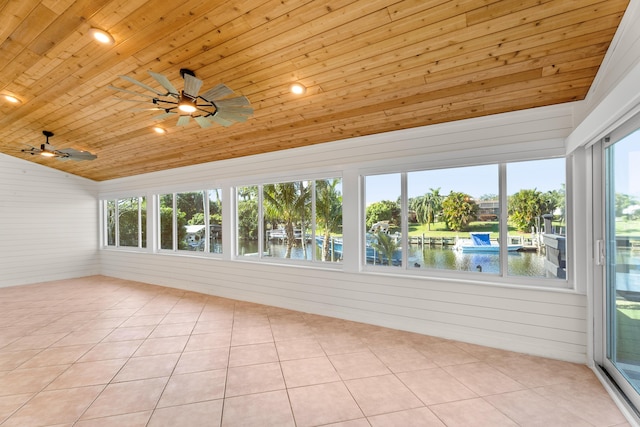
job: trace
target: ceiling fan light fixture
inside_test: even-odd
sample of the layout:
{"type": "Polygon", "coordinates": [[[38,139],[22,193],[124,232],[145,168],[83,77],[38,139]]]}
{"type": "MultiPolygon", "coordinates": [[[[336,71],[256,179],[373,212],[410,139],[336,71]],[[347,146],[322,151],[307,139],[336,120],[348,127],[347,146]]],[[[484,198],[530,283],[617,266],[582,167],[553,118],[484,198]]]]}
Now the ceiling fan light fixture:
{"type": "Polygon", "coordinates": [[[54,157],[57,155],[47,147],[48,142],[47,144],[41,144],[41,148],[40,155],[44,157],[54,157]]]}
{"type": "Polygon", "coordinates": [[[197,109],[196,104],[196,100],[188,96],[183,92],[178,105],[178,109],[182,112],[190,114],[195,112],[197,109]]]}
{"type": "Polygon", "coordinates": [[[305,93],[306,93],[306,87],[303,85],[299,83],[294,83],[290,85],[290,92],[297,95],[301,95],[305,93]]]}
{"type": "Polygon", "coordinates": [[[89,32],[95,40],[96,40],[100,43],[108,45],[112,45],[115,41],[113,37],[107,32],[103,30],[94,27],[89,30],[89,32]]]}

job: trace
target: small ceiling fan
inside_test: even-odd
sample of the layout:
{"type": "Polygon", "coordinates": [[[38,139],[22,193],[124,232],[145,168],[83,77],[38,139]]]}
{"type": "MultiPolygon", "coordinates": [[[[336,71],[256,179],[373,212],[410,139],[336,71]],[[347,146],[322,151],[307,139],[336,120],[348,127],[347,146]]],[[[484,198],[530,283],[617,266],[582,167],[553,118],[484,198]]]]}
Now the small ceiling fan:
{"type": "Polygon", "coordinates": [[[108,86],[112,89],[122,92],[148,98],[155,106],[144,110],[150,110],[165,111],[160,115],[153,118],[159,120],[174,116],[178,117],[177,126],[186,126],[192,117],[204,129],[215,123],[226,127],[231,125],[235,122],[244,122],[254,113],[249,101],[245,96],[230,97],[235,94],[230,88],[221,83],[203,93],[199,94],[203,81],[195,77],[195,73],[188,69],[181,69],[180,74],[184,81],[184,87],[182,92],[175,88],[168,78],[161,74],[148,71],[151,76],[164,88],[166,92],[159,91],[129,76],[118,76],[123,79],[153,93],[154,95],[144,94],[126,89],[113,86],[108,86]]]}
{"type": "Polygon", "coordinates": [[[46,138],[46,143],[41,144],[39,148],[33,147],[29,149],[22,149],[21,152],[33,155],[40,155],[44,157],[54,157],[61,161],[72,160],[76,161],[89,160],[93,160],[97,158],[96,155],[86,151],[78,150],[71,148],[64,148],[59,150],[49,144],[49,137],[54,136],[53,132],[44,130],[42,133],[46,138]]]}

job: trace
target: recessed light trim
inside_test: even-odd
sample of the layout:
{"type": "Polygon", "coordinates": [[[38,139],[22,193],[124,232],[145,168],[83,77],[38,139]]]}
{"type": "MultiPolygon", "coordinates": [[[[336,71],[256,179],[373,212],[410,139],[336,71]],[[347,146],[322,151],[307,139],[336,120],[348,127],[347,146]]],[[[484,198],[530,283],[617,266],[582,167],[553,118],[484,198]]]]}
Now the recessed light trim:
{"type": "Polygon", "coordinates": [[[96,40],[100,43],[108,45],[112,45],[115,41],[113,37],[107,32],[103,30],[96,28],[90,28],[89,32],[95,40],[96,40]]]}
{"type": "Polygon", "coordinates": [[[158,126],[154,126],[156,127],[153,127],[154,132],[158,134],[165,134],[166,132],[167,131],[163,128],[158,126]]]}
{"type": "Polygon", "coordinates": [[[306,93],[306,87],[303,85],[299,83],[294,83],[290,85],[290,89],[291,93],[298,95],[302,95],[302,94],[306,93]]]}

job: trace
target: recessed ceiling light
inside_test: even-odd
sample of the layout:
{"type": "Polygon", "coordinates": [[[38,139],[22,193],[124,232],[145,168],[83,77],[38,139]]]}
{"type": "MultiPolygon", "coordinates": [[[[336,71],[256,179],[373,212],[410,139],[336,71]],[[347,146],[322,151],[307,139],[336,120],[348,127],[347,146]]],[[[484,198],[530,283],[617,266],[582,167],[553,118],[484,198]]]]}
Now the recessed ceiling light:
{"type": "Polygon", "coordinates": [[[99,42],[103,44],[105,44],[110,45],[114,43],[114,38],[107,32],[103,30],[101,30],[97,28],[91,28],[89,31],[93,38],[99,42]]]}
{"type": "Polygon", "coordinates": [[[153,127],[153,129],[156,133],[161,134],[165,134],[166,132],[167,131],[163,128],[156,126],[157,127],[153,127]]]}
{"type": "Polygon", "coordinates": [[[291,94],[292,93],[297,95],[301,95],[305,93],[306,91],[306,87],[299,83],[293,83],[290,87],[291,94]]]}
{"type": "Polygon", "coordinates": [[[9,102],[15,104],[19,104],[22,102],[18,98],[12,95],[7,94],[3,94],[4,99],[9,102]]]}

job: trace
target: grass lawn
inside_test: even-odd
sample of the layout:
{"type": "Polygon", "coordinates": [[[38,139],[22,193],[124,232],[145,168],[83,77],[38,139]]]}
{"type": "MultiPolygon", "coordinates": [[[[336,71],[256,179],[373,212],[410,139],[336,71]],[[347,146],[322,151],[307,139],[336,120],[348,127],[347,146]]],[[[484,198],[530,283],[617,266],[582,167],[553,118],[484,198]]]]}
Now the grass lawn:
{"type": "MultiPolygon", "coordinates": [[[[471,222],[466,231],[453,231],[447,230],[444,222],[438,222],[430,225],[430,231],[428,225],[424,224],[414,223],[409,224],[409,236],[419,236],[423,234],[430,237],[468,237],[469,232],[490,232],[492,240],[498,238],[499,232],[499,221],[477,222],[471,222]]],[[[513,227],[509,226],[508,229],[508,233],[513,236],[520,235],[528,235],[530,234],[517,231],[513,227]]],[[[399,231],[399,228],[393,228],[389,231],[392,232],[399,231]]]]}
{"type": "Polygon", "coordinates": [[[639,237],[640,235],[640,221],[636,220],[628,221],[630,220],[617,220],[615,224],[616,235],[634,236],[639,237]]]}
{"type": "Polygon", "coordinates": [[[619,361],[636,365],[640,364],[640,302],[616,300],[617,316],[616,315],[617,324],[617,357],[619,361]]]}

